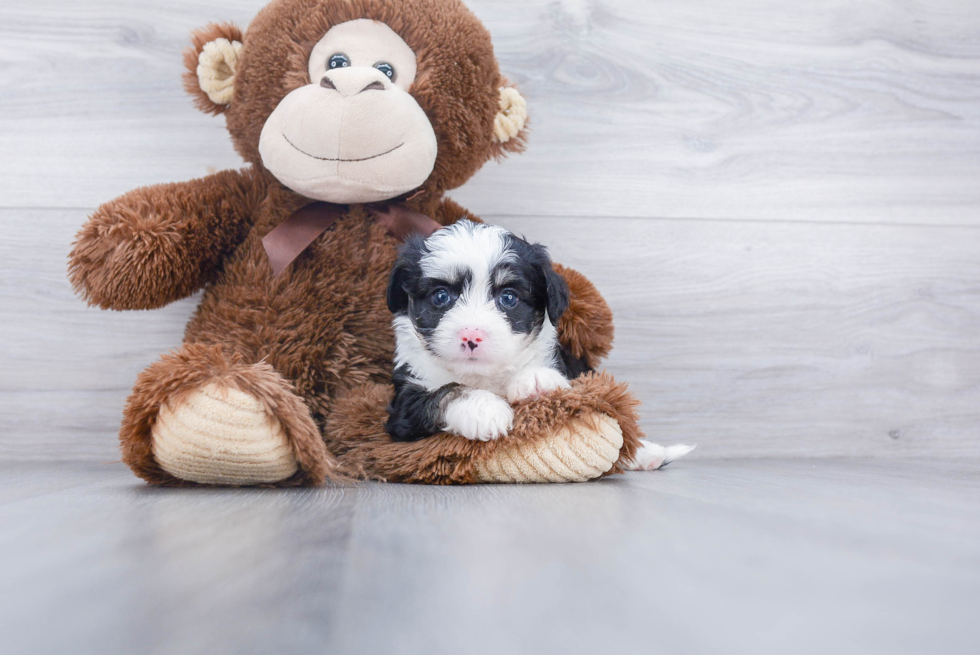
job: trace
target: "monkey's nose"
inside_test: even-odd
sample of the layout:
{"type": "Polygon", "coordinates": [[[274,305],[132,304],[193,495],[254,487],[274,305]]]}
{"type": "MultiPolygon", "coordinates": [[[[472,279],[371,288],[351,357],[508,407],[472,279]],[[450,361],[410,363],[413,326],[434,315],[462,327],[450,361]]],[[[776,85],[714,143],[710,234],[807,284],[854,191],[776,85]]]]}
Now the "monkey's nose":
{"type": "Polygon", "coordinates": [[[327,71],[321,79],[320,86],[326,89],[338,91],[344,97],[350,97],[366,91],[373,90],[383,91],[387,89],[389,82],[386,75],[373,67],[356,67],[352,68],[345,68],[327,71]]]}

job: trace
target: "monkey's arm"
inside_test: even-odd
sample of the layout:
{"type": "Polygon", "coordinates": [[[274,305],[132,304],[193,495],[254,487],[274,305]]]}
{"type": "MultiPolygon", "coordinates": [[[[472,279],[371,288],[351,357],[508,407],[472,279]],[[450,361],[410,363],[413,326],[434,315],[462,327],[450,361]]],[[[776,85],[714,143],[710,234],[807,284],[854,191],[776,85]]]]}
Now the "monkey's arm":
{"type": "Polygon", "coordinates": [[[69,258],[69,276],[74,289],[88,302],[106,309],[149,309],[163,306],[193,293],[215,277],[226,255],[241,242],[250,228],[251,214],[264,194],[263,185],[250,168],[239,171],[225,171],[192,181],[139,188],[101,206],[89,219],[78,234],[69,258]]]}
{"type": "MultiPolygon", "coordinates": [[[[583,275],[574,270],[555,263],[554,268],[568,284],[570,292],[570,306],[561,317],[558,327],[559,340],[564,350],[563,356],[564,362],[576,376],[584,371],[598,368],[601,361],[611,351],[614,335],[613,314],[607,303],[593,284],[583,275]]],[[[483,222],[478,218],[450,199],[444,199],[438,209],[435,220],[444,225],[449,225],[463,218],[483,222]]]]}
{"type": "Polygon", "coordinates": [[[570,292],[570,306],[562,315],[557,326],[560,343],[572,357],[584,364],[587,370],[598,368],[601,360],[607,356],[611,350],[614,337],[613,313],[605,300],[596,288],[583,274],[554,262],[553,267],[568,284],[570,292]]]}

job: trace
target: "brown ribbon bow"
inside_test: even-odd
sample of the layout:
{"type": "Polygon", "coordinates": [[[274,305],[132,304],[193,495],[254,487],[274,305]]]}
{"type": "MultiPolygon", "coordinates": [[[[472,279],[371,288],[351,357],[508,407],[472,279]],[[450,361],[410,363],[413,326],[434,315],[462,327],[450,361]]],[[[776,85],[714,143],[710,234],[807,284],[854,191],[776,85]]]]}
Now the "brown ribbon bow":
{"type": "MultiPolygon", "coordinates": [[[[350,207],[324,202],[315,202],[301,208],[263,238],[263,246],[267,253],[274,277],[279,275],[322,234],[347,212],[350,207]]],[[[402,242],[415,232],[426,238],[442,226],[431,218],[400,204],[364,205],[378,222],[386,227],[390,235],[402,242]]]]}

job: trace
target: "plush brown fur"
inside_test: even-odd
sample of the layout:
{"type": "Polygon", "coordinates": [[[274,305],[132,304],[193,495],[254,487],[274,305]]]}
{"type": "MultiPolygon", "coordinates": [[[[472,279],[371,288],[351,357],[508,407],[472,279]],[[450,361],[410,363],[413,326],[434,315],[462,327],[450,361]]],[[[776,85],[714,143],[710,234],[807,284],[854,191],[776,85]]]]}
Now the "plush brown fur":
{"type": "MultiPolygon", "coordinates": [[[[307,83],[307,53],[332,25],[362,16],[384,21],[404,38],[418,56],[419,73],[411,91],[432,121],[439,142],[435,171],[407,205],[447,225],[471,214],[442,194],[467,180],[487,159],[523,145],[523,136],[502,149],[491,137],[501,78],[486,29],[458,0],[334,0],[275,0],[261,12],[245,34],[232,103],[226,108],[213,105],[188,78],[187,87],[203,111],[224,111],[236,148],[253,166],[241,171],[227,171],[194,181],[140,188],[100,207],[81,230],[70,258],[69,273],[74,288],[89,302],[108,309],[146,309],[159,307],[204,288],[203,298],[185,333],[185,346],[142,372],[127,404],[120,435],[124,459],[143,479],[156,484],[180,484],[153,460],[151,429],[161,406],[211,382],[253,394],[283,425],[302,469],[282,485],[317,484],[327,477],[344,475],[422,482],[470,482],[473,458],[492,456],[494,444],[470,444],[448,436],[411,444],[391,444],[379,428],[387,397],[394,341],[384,290],[399,244],[358,204],[274,279],[260,239],[309,201],[282,186],[262,165],[257,148],[261,127],[281,99],[297,85],[307,83]]],[[[631,458],[638,433],[631,399],[622,387],[603,376],[576,383],[572,391],[520,408],[512,439],[534,439],[563,425],[569,416],[603,411],[619,421],[627,438],[622,454],[631,458]]],[[[612,345],[612,315],[599,294],[583,276],[561,268],[572,292],[572,305],[559,324],[559,337],[573,352],[595,366],[612,345]]],[[[194,35],[194,47],[186,60],[190,69],[208,38],[241,38],[241,32],[230,26],[211,26],[194,35]]]]}
{"type": "Polygon", "coordinates": [[[69,274],[74,289],[91,304],[117,310],[158,308],[191,294],[217,278],[226,258],[251,229],[251,218],[266,193],[266,177],[247,169],[243,171],[224,171],[198,180],[136,189],[100,207],[80,231],[70,257],[69,274]]]}

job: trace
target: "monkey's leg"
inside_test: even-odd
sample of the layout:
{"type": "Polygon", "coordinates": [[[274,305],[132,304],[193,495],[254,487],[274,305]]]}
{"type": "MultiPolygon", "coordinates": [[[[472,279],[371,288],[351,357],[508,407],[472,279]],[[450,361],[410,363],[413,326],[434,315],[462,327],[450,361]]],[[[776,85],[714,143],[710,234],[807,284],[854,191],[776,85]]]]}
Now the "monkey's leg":
{"type": "Polygon", "coordinates": [[[292,391],[291,385],[266,363],[251,363],[222,352],[220,347],[186,343],[178,352],[166,355],[142,372],[126,405],[120,436],[123,459],[138,476],[153,484],[276,485],[293,486],[321,484],[332,471],[333,462],[303,400],[292,391]]]}
{"type": "Polygon", "coordinates": [[[469,440],[455,435],[441,434],[414,442],[393,442],[384,431],[385,407],[390,398],[391,388],[383,385],[367,385],[356,388],[336,402],[328,421],[328,446],[338,459],[340,469],[350,476],[429,484],[467,484],[483,482],[570,482],[584,481],[623,471],[634,459],[642,434],[637,424],[636,402],[623,383],[618,383],[606,374],[588,374],[573,381],[570,389],[558,389],[536,400],[518,403],[514,409],[514,426],[508,436],[486,442],[469,440]]]}
{"type": "Polygon", "coordinates": [[[642,435],[637,423],[636,402],[623,383],[617,383],[610,375],[590,373],[573,381],[571,389],[558,389],[538,399],[516,404],[513,430],[494,450],[489,450],[475,461],[474,471],[477,482],[533,483],[552,482],[583,482],[625,470],[634,457],[642,435]]]}

